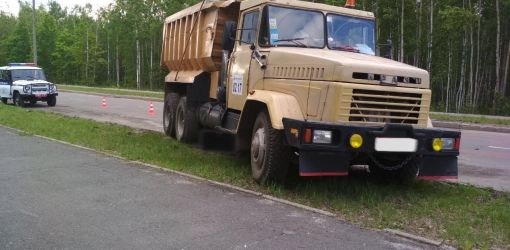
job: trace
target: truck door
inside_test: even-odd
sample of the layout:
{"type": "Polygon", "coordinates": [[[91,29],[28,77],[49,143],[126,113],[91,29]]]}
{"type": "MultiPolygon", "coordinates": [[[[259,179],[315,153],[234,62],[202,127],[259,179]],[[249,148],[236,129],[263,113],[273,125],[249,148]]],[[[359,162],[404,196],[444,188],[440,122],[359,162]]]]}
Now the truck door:
{"type": "Polygon", "coordinates": [[[250,87],[249,85],[257,79],[251,79],[254,77],[250,77],[250,70],[255,66],[251,54],[252,54],[251,45],[256,43],[257,31],[259,20],[259,11],[257,8],[256,10],[245,12],[242,16],[240,33],[236,42],[234,50],[230,58],[227,91],[228,94],[227,103],[228,108],[238,110],[242,110],[250,87]]]}
{"type": "Polygon", "coordinates": [[[3,98],[10,98],[11,96],[11,86],[12,88],[10,73],[8,70],[0,70],[0,97],[3,98]]]}

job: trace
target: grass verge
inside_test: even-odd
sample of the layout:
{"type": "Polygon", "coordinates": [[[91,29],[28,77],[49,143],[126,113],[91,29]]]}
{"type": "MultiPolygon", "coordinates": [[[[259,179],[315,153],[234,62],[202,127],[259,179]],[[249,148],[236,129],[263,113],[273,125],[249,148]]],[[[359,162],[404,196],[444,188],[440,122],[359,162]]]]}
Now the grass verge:
{"type": "Polygon", "coordinates": [[[430,114],[430,119],[449,121],[454,121],[471,123],[484,124],[505,125],[510,126],[510,119],[499,119],[484,117],[479,117],[457,116],[452,116],[440,114],[430,114]]]}
{"type": "Polygon", "coordinates": [[[248,158],[231,156],[212,152],[205,152],[187,145],[180,144],[160,133],[142,131],[122,126],[69,117],[40,111],[25,110],[9,105],[0,105],[0,124],[22,130],[26,133],[46,136],[121,156],[131,160],[141,161],[184,172],[217,181],[228,183],[330,211],[335,213],[341,218],[362,226],[376,228],[393,228],[435,239],[445,239],[447,243],[464,249],[498,247],[510,249],[510,194],[463,185],[419,181],[406,185],[384,184],[373,181],[364,173],[357,173],[345,178],[300,178],[285,186],[277,185],[260,186],[255,184],[251,178],[248,158]]]}
{"type": "Polygon", "coordinates": [[[150,97],[161,99],[163,99],[164,95],[163,91],[159,92],[149,91],[142,91],[126,89],[107,88],[103,87],[90,87],[86,86],[68,85],[58,85],[59,90],[64,90],[77,91],[93,93],[98,94],[121,95],[131,96],[150,97]]]}

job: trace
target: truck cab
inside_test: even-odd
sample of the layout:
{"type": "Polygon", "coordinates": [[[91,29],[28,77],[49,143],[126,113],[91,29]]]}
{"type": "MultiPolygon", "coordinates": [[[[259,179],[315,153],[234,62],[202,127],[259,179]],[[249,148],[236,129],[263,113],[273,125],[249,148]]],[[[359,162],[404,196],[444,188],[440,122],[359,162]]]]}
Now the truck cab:
{"type": "Polygon", "coordinates": [[[10,99],[16,105],[24,107],[29,103],[33,105],[38,101],[42,101],[47,102],[48,106],[56,106],[56,96],[58,96],[57,88],[54,84],[47,81],[43,69],[31,63],[10,63],[8,66],[0,67],[0,96],[1,100],[5,105],[10,99]]]}
{"type": "Polygon", "coordinates": [[[427,128],[431,96],[429,74],[425,70],[377,56],[374,13],[347,8],[293,0],[248,0],[244,1],[206,1],[202,8],[197,5],[172,15],[165,22],[162,62],[171,72],[166,78],[164,125],[166,133],[183,141],[192,140],[201,128],[214,129],[234,134],[238,137],[239,146],[250,150],[253,179],[259,182],[285,179],[292,158],[297,162],[300,176],[346,176],[351,165],[368,165],[371,173],[387,179],[437,179],[457,177],[457,157],[461,133],[427,128]]]}

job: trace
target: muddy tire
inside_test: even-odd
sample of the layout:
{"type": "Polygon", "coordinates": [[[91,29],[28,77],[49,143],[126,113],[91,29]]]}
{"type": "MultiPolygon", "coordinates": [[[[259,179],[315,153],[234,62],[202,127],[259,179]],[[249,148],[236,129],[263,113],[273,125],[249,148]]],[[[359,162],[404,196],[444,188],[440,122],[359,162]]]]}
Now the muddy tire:
{"type": "Polygon", "coordinates": [[[7,104],[8,100],[7,98],[1,98],[1,101],[3,104],[7,104]]]}
{"type": "Polygon", "coordinates": [[[269,116],[266,111],[263,111],[258,114],[253,126],[250,153],[252,177],[257,183],[265,183],[268,181],[284,182],[287,175],[290,162],[290,148],[284,145],[285,136],[283,131],[272,128],[269,116]]]}
{"type": "Polygon", "coordinates": [[[408,183],[413,182],[416,178],[419,172],[422,162],[421,157],[415,156],[410,159],[401,167],[397,169],[386,169],[379,166],[382,164],[386,166],[392,166],[400,164],[404,159],[400,158],[382,157],[377,157],[373,158],[378,162],[378,164],[373,161],[369,165],[369,169],[370,173],[375,179],[386,182],[408,183]]]}
{"type": "Polygon", "coordinates": [[[16,105],[20,107],[24,107],[26,106],[24,98],[20,94],[16,92],[17,93],[14,93],[13,97],[13,101],[14,105],[16,105]]]}
{"type": "Polygon", "coordinates": [[[178,93],[170,92],[166,94],[164,102],[163,119],[163,125],[164,131],[166,135],[175,138],[175,116],[178,104],[179,104],[180,97],[178,93]]]}
{"type": "Polygon", "coordinates": [[[47,105],[51,107],[54,107],[56,105],[57,99],[56,101],[56,96],[49,96],[47,100],[47,105]]]}
{"type": "Polygon", "coordinates": [[[193,143],[197,140],[200,127],[196,114],[196,108],[191,105],[188,105],[186,97],[181,97],[178,104],[176,109],[175,120],[175,135],[177,140],[181,142],[189,143],[193,143]]]}

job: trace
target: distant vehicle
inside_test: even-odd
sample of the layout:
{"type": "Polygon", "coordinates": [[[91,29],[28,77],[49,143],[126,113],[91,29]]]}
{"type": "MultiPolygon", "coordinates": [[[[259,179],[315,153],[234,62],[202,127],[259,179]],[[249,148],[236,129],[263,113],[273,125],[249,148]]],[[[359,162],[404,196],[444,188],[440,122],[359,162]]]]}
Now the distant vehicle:
{"type": "Polygon", "coordinates": [[[43,69],[31,63],[10,63],[8,66],[0,67],[0,95],[1,101],[6,105],[9,99],[11,99],[15,105],[25,107],[29,103],[33,105],[38,101],[47,102],[48,106],[56,106],[56,97],[58,94],[56,85],[47,81],[43,69]]]}
{"type": "Polygon", "coordinates": [[[461,136],[460,132],[429,128],[428,118],[431,102],[430,77],[427,71],[378,56],[376,22],[374,13],[354,9],[354,0],[347,1],[346,8],[296,0],[206,0],[166,18],[163,30],[163,46],[161,66],[171,71],[165,78],[165,100],[163,123],[166,134],[184,142],[194,142],[201,129],[211,129],[236,135],[238,149],[250,150],[252,176],[258,183],[270,179],[283,182],[291,162],[298,163],[300,176],[345,176],[349,174],[348,168],[353,165],[369,165],[370,174],[389,180],[440,179],[456,179],[458,174],[457,160],[461,136]]]}

